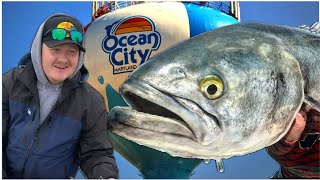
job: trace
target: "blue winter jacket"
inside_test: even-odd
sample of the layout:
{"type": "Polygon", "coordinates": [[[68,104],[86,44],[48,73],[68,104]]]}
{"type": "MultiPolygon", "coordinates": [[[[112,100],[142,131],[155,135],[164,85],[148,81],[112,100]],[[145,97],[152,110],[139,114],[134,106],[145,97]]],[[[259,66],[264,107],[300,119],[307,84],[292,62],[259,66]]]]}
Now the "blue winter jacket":
{"type": "Polygon", "coordinates": [[[63,85],[61,95],[58,99],[53,109],[43,123],[39,126],[39,99],[37,91],[37,80],[33,66],[30,60],[31,56],[28,53],[21,61],[26,63],[25,65],[15,68],[3,75],[2,100],[2,104],[3,108],[2,112],[3,164],[3,178],[49,178],[53,179],[74,177],[79,165],[88,178],[118,178],[118,170],[114,159],[112,147],[107,137],[107,112],[101,95],[87,83],[81,80],[81,70],[72,80],[66,79],[63,85]]]}

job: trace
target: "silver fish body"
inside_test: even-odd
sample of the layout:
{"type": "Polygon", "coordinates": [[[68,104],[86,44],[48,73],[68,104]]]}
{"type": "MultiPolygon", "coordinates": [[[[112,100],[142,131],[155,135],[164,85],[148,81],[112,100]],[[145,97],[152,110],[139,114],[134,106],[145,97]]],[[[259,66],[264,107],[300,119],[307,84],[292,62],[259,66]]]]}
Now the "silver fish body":
{"type": "Polygon", "coordinates": [[[114,133],[139,144],[153,148],[171,155],[188,158],[211,159],[217,160],[251,153],[273,144],[279,140],[285,135],[306,97],[312,100],[320,100],[320,39],[318,35],[294,28],[283,26],[254,23],[241,23],[234,25],[226,26],[194,37],[164,51],[148,61],[134,71],[120,88],[120,92],[124,99],[130,107],[116,107],[111,110],[108,116],[111,129],[114,133]]]}

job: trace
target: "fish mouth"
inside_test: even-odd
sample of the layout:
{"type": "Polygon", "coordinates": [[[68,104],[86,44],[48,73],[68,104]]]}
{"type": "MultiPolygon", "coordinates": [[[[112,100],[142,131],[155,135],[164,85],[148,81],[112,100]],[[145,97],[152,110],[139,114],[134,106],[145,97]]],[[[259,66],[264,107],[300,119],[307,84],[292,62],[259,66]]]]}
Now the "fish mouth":
{"type": "MultiPolygon", "coordinates": [[[[203,152],[199,151],[199,145],[206,146],[207,144],[204,139],[208,133],[205,123],[193,123],[196,122],[200,122],[199,114],[189,109],[204,111],[195,102],[181,97],[178,97],[156,88],[142,80],[130,76],[120,88],[120,92],[126,103],[131,107],[116,107],[112,108],[108,115],[109,124],[112,132],[134,142],[171,154],[172,156],[189,157],[193,157],[200,152],[201,153],[210,153],[208,152],[203,152]]],[[[218,123],[217,117],[210,117],[215,119],[218,123]]]]}
{"type": "Polygon", "coordinates": [[[164,133],[181,136],[185,136],[188,138],[195,140],[195,136],[190,127],[179,115],[169,110],[167,105],[170,104],[174,106],[178,105],[182,107],[178,102],[175,97],[165,92],[159,90],[155,88],[141,80],[134,78],[130,78],[120,88],[120,92],[125,101],[130,107],[116,107],[111,110],[109,114],[113,116],[117,117],[117,121],[110,121],[111,126],[116,124],[114,123],[118,123],[140,129],[153,131],[155,132],[164,133]],[[172,128],[167,128],[171,126],[172,128]],[[178,129],[181,131],[176,131],[178,129]]]}

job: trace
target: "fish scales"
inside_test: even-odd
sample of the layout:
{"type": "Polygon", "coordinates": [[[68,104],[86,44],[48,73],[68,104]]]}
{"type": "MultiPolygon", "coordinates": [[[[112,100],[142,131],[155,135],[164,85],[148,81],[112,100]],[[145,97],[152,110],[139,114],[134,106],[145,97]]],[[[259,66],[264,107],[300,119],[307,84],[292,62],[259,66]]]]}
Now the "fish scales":
{"type": "Polygon", "coordinates": [[[111,131],[125,138],[145,146],[180,157],[218,160],[251,153],[273,144],[282,138],[289,129],[295,116],[304,102],[319,110],[320,90],[320,36],[300,29],[285,26],[256,23],[240,23],[219,28],[199,35],[178,44],[160,53],[136,69],[127,79],[120,88],[121,95],[130,107],[114,107],[108,115],[111,131]]]}

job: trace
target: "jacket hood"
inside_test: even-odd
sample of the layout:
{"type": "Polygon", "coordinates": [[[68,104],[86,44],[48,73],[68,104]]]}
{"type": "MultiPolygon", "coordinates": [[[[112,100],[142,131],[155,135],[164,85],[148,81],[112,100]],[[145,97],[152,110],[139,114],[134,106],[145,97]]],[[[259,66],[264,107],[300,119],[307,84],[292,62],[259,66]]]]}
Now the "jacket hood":
{"type": "MultiPolygon", "coordinates": [[[[81,22],[74,17],[70,15],[61,13],[57,13],[46,18],[46,19],[40,26],[36,34],[32,44],[30,54],[31,52],[31,57],[35,72],[38,80],[41,84],[46,85],[50,84],[44,72],[42,65],[41,53],[42,49],[42,39],[44,26],[48,19],[55,16],[68,16],[75,19],[75,20],[81,22]]],[[[84,52],[82,51],[78,51],[80,52],[79,57],[78,63],[75,72],[68,78],[71,79],[76,75],[83,65],[84,61],[83,63],[84,52]]],[[[84,36],[82,44],[85,44],[84,40],[84,36]]]]}

